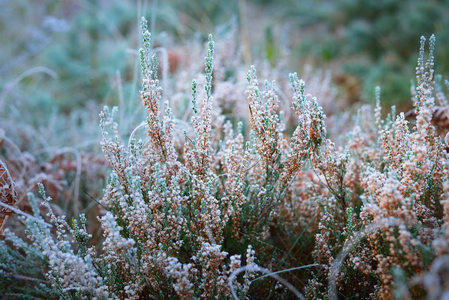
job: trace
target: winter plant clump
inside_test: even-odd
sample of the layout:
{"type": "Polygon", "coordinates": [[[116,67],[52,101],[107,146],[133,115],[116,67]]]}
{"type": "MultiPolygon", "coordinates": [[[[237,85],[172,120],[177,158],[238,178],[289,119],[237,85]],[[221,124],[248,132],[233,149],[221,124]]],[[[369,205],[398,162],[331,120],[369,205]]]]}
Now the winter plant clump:
{"type": "MultiPolygon", "coordinates": [[[[338,141],[331,141],[327,135],[324,114],[318,99],[306,93],[306,84],[294,73],[289,76],[292,92],[292,100],[288,120],[280,107],[279,91],[274,82],[259,82],[255,66],[246,75],[248,120],[237,121],[228,119],[214,103],[214,88],[220,84],[214,76],[214,41],[209,37],[203,78],[191,82],[191,117],[189,126],[180,127],[158,79],[158,59],[152,52],[146,20],[142,19],[143,46],[139,53],[142,73],[141,100],[147,111],[145,126],[147,138],[137,140],[132,133],[128,141],[120,138],[116,121],[117,107],[101,111],[102,149],[112,169],[100,203],[102,211],[98,218],[103,236],[101,244],[93,245],[86,224],[86,216],[81,214],[69,224],[63,216],[54,213],[43,184],[38,187],[48,218],[44,219],[34,194],[28,194],[34,217],[22,217],[27,226],[27,241],[6,229],[0,242],[0,286],[10,297],[19,296],[71,299],[162,299],[171,298],[190,299],[301,298],[316,299],[357,298],[390,299],[395,297],[439,299],[449,294],[449,190],[447,149],[432,123],[436,99],[447,114],[447,101],[440,85],[434,82],[434,35],[430,39],[430,55],[424,60],[425,38],[421,39],[416,81],[412,90],[417,122],[412,127],[401,112],[398,116],[394,110],[383,120],[380,103],[380,88],[376,89],[377,107],[361,107],[353,124],[338,141]]],[[[12,181],[7,187],[14,191],[12,181]]]]}

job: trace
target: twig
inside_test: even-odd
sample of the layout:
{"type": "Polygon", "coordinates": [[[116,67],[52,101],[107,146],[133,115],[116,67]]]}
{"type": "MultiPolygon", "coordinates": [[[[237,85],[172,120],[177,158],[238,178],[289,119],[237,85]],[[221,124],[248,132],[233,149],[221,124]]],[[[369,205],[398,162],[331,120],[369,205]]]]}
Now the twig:
{"type": "Polygon", "coordinates": [[[23,215],[24,216],[34,221],[40,223],[38,224],[44,225],[51,228],[52,227],[53,227],[52,225],[47,223],[42,220],[41,220],[22,211],[21,210],[7,204],[0,201],[0,205],[5,207],[8,209],[13,211],[17,214],[23,215]]]}
{"type": "Polygon", "coordinates": [[[291,284],[287,281],[276,274],[277,272],[272,272],[267,269],[260,267],[256,265],[251,265],[249,266],[244,266],[232,272],[228,280],[228,282],[233,298],[237,300],[239,299],[235,291],[234,287],[233,282],[237,275],[245,271],[260,272],[267,274],[266,276],[269,276],[279,281],[294,294],[297,298],[305,300],[304,296],[291,284]]]}
{"type": "Polygon", "coordinates": [[[30,281],[41,282],[39,283],[49,284],[50,282],[48,281],[34,278],[22,275],[7,273],[6,272],[5,276],[11,277],[24,280],[30,281]]]}

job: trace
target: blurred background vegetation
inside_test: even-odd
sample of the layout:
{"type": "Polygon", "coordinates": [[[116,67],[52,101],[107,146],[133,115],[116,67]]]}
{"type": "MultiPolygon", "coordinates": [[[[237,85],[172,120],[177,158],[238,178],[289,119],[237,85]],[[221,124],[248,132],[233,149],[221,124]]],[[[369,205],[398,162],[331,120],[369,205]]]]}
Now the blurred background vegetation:
{"type": "MultiPolygon", "coordinates": [[[[249,64],[256,58],[266,58],[273,67],[287,53],[291,69],[286,72],[299,70],[301,65],[309,64],[316,68],[330,69],[341,93],[352,101],[371,101],[374,85],[382,86],[384,105],[395,104],[410,108],[410,81],[414,76],[420,35],[437,37],[436,60],[437,73],[448,74],[449,67],[449,0],[410,1],[342,0],[280,0],[186,1],[182,0],[160,1],[112,1],[98,0],[84,1],[62,0],[23,1],[1,0],[0,23],[1,54],[0,61],[0,88],[3,94],[1,105],[15,104],[21,113],[30,112],[29,121],[55,112],[68,114],[75,108],[85,107],[88,102],[118,104],[118,83],[125,98],[131,102],[137,99],[136,87],[140,85],[136,79],[137,70],[135,51],[138,47],[138,15],[144,15],[150,19],[157,44],[174,48],[179,41],[195,38],[204,40],[208,33],[215,33],[220,26],[235,18],[239,24],[241,41],[247,52],[246,58],[249,64]],[[20,80],[14,87],[9,86],[21,75],[38,65],[47,68],[47,72],[41,70],[20,80]]],[[[7,113],[7,109],[2,108],[2,114],[7,113]]]]}
{"type": "MultiPolygon", "coordinates": [[[[102,156],[99,145],[98,114],[104,105],[120,105],[120,128],[128,129],[128,133],[144,119],[144,112],[139,100],[140,74],[137,53],[139,47],[140,17],[145,16],[149,20],[155,47],[168,48],[171,74],[182,71],[175,68],[183,56],[176,51],[179,45],[189,41],[195,42],[201,48],[209,33],[213,33],[218,40],[224,27],[233,22],[238,25],[237,43],[241,44],[246,68],[263,61],[287,77],[289,72],[304,70],[304,66],[309,65],[314,69],[331,70],[333,83],[338,89],[338,98],[347,104],[374,103],[374,86],[382,86],[382,105],[385,109],[394,104],[398,107],[397,111],[407,111],[412,107],[410,88],[414,77],[420,36],[437,35],[435,72],[449,78],[449,0],[408,1],[378,0],[231,0],[227,1],[211,0],[132,1],[120,0],[0,0],[0,140],[8,138],[13,151],[2,148],[0,154],[4,161],[25,160],[24,152],[31,154],[37,166],[36,172],[56,172],[64,166],[65,185],[55,187],[68,191],[81,202],[73,212],[78,212],[102,194],[96,179],[104,180],[105,166],[97,158],[102,156]],[[66,167],[74,158],[63,153],[81,156],[84,152],[94,156],[76,163],[90,167],[82,170],[66,167]],[[76,187],[71,183],[74,179],[78,179],[76,187]],[[92,171],[95,164],[99,167],[92,171]]],[[[180,52],[194,51],[183,47],[180,52]]]]}

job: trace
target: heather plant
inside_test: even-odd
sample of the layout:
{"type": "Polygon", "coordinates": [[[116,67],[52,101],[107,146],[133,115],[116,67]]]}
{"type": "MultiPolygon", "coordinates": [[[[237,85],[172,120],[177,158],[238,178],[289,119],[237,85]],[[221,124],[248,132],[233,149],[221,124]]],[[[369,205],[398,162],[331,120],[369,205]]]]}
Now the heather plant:
{"type": "Polygon", "coordinates": [[[382,118],[381,89],[376,89],[376,107],[362,106],[352,126],[340,140],[331,140],[327,132],[324,113],[317,98],[306,92],[306,84],[293,72],[289,77],[291,92],[283,92],[283,82],[259,82],[260,73],[252,66],[246,75],[246,90],[241,89],[239,70],[229,75],[237,63],[225,63],[239,55],[239,51],[223,54],[210,35],[207,43],[204,72],[191,82],[188,100],[191,112],[183,115],[175,106],[185,100],[186,90],[183,86],[179,95],[162,89],[158,58],[154,53],[146,20],[142,18],[142,47],[138,53],[142,75],[141,99],[147,115],[145,122],[128,135],[122,134],[118,107],[106,108],[100,113],[101,148],[111,169],[100,205],[98,219],[103,241],[94,241],[88,223],[94,221],[82,213],[68,222],[64,215],[56,212],[43,184],[39,185],[40,198],[27,194],[31,211],[20,218],[27,226],[27,240],[6,229],[0,247],[0,283],[9,297],[24,294],[35,297],[74,299],[107,298],[134,299],[159,298],[204,299],[251,298],[346,298],[441,297],[446,291],[449,221],[447,152],[432,123],[435,98],[445,104],[443,87],[434,84],[434,57],[435,37],[431,36],[429,59],[424,59],[425,39],[422,37],[413,96],[417,122],[411,129],[403,113],[396,115],[395,108],[386,118],[382,118]],[[246,94],[247,113],[232,119],[232,110],[240,105],[238,96],[225,103],[233,88],[246,94]],[[290,93],[292,100],[289,112],[285,112],[285,97],[290,93]],[[436,278],[441,280],[439,286],[432,286],[429,281],[436,278]],[[147,135],[136,139],[141,128],[147,135]]]}
{"type": "MultiPolygon", "coordinates": [[[[157,61],[155,56],[150,57],[150,36],[143,21],[143,48],[140,52],[143,80],[142,100],[148,111],[148,139],[144,142],[131,141],[128,149],[116,139],[112,140],[104,139],[103,149],[114,170],[102,202],[108,209],[109,222],[116,222],[126,229],[125,237],[137,244],[132,245],[143,264],[156,267],[157,276],[145,273],[145,268],[137,267],[128,278],[134,282],[136,278],[155,278],[143,286],[132,287],[133,292],[142,294],[160,292],[185,296],[207,297],[230,294],[227,277],[240,265],[241,256],[246,256],[247,267],[254,262],[252,244],[267,239],[274,206],[286,196],[296,173],[303,167],[310,153],[317,150],[325,133],[323,115],[315,100],[304,92],[304,84],[292,73],[291,79],[295,92],[293,106],[298,115],[299,124],[288,144],[283,137],[284,126],[280,119],[275,87],[265,84],[265,90],[260,92],[255,67],[248,74],[248,95],[251,127],[253,131],[251,139],[245,145],[241,125],[236,136],[229,121],[223,126],[224,132],[220,133],[222,118],[212,119],[212,80],[214,44],[210,37],[206,59],[206,82],[204,87],[206,94],[202,101],[198,101],[196,80],[192,84],[193,133],[191,137],[186,133],[183,153],[179,158],[173,143],[173,121],[171,111],[167,104],[162,120],[159,111],[161,91],[157,77],[157,61]],[[212,135],[224,135],[223,142],[215,143],[212,135]],[[173,280],[172,287],[166,284],[167,280],[173,280]],[[228,265],[228,258],[234,264],[228,265]]],[[[113,119],[114,111],[106,110],[102,115],[102,129],[108,124],[116,127],[113,119]]],[[[238,293],[242,296],[248,292],[250,274],[246,274],[238,293]]],[[[117,243],[109,243],[106,236],[105,245],[112,247],[106,252],[120,253],[116,247],[117,243]]],[[[123,285],[115,291],[123,294],[123,285]]]]}
{"type": "MultiPolygon", "coordinates": [[[[338,291],[344,295],[352,293],[364,298],[369,297],[388,299],[393,297],[394,275],[393,270],[400,271],[403,280],[408,281],[414,276],[427,270],[433,258],[440,255],[432,245],[444,229],[442,217],[442,204],[444,200],[443,182],[447,180],[445,173],[447,156],[441,139],[435,136],[435,129],[431,124],[434,99],[432,95],[433,84],[433,51],[436,37],[432,36],[430,40],[430,53],[427,62],[424,61],[424,38],[421,39],[421,47],[417,70],[417,80],[414,98],[417,114],[415,127],[410,131],[403,113],[396,117],[393,111],[384,122],[380,118],[380,105],[376,106],[375,115],[364,120],[372,120],[372,125],[365,131],[362,126],[355,128],[348,138],[350,153],[350,159],[346,161],[351,171],[346,178],[342,178],[347,167],[336,167],[341,172],[331,176],[343,185],[328,188],[338,204],[333,204],[332,219],[323,218],[320,225],[321,232],[317,235],[316,257],[323,261],[324,268],[322,272],[329,278],[333,287],[325,292],[334,297],[338,291]],[[354,186],[356,180],[358,188],[352,188],[352,193],[359,191],[358,197],[340,197],[346,186],[354,186]],[[339,250],[346,254],[339,261],[335,262],[336,254],[339,250]],[[362,278],[356,285],[352,282],[353,275],[362,278]],[[351,199],[360,201],[363,203],[351,203],[351,199]],[[331,269],[335,265],[339,265],[339,270],[331,269]],[[361,211],[354,215],[354,209],[361,211]],[[363,237],[357,236],[363,231],[363,237]],[[340,220],[337,215],[343,216],[340,220]]],[[[422,297],[423,291],[416,287],[409,291],[409,296],[422,297]]],[[[312,293],[316,293],[319,286],[315,278],[310,284],[312,293]]],[[[326,173],[333,170],[329,166],[322,172],[326,180],[326,173]]]]}

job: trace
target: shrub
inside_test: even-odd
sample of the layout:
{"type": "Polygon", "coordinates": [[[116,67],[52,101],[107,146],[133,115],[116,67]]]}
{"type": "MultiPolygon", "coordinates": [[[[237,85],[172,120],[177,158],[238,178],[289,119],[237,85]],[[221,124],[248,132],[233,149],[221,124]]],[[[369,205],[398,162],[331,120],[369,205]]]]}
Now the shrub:
{"type": "MultiPolygon", "coordinates": [[[[241,121],[235,126],[214,107],[214,88],[220,84],[213,78],[215,45],[210,35],[205,62],[204,80],[193,80],[191,85],[192,129],[185,128],[179,140],[177,119],[159,83],[157,56],[152,56],[146,20],[142,18],[143,48],[139,51],[143,82],[141,97],[148,114],[145,124],[147,138],[136,140],[133,133],[126,144],[120,137],[115,119],[117,108],[106,108],[101,113],[102,149],[112,169],[101,202],[104,212],[99,216],[103,237],[102,245],[90,245],[86,217],[82,214],[69,225],[64,217],[55,214],[42,184],[39,191],[51,223],[44,221],[33,193],[28,196],[35,216],[24,217],[29,241],[25,242],[6,229],[0,252],[0,283],[8,295],[26,294],[34,297],[87,298],[220,298],[243,297],[276,298],[303,297],[298,290],[310,298],[392,298],[394,293],[401,296],[441,295],[447,288],[443,282],[437,289],[429,286],[426,279],[444,275],[449,249],[447,153],[431,122],[434,108],[433,55],[435,37],[431,36],[429,60],[424,61],[424,37],[421,41],[414,101],[416,108],[416,126],[410,130],[402,112],[396,117],[394,110],[384,121],[381,117],[380,89],[376,90],[377,108],[363,107],[340,145],[326,138],[325,116],[316,98],[305,92],[305,83],[294,74],[289,76],[293,91],[291,109],[295,116],[295,126],[285,120],[275,83],[266,82],[260,87],[255,66],[247,73],[247,90],[249,131],[241,121]],[[27,282],[26,286],[18,284],[19,280],[27,282]],[[268,275],[256,277],[259,271],[268,275]]],[[[444,94],[438,94],[438,99],[444,102],[444,94]]]]}

